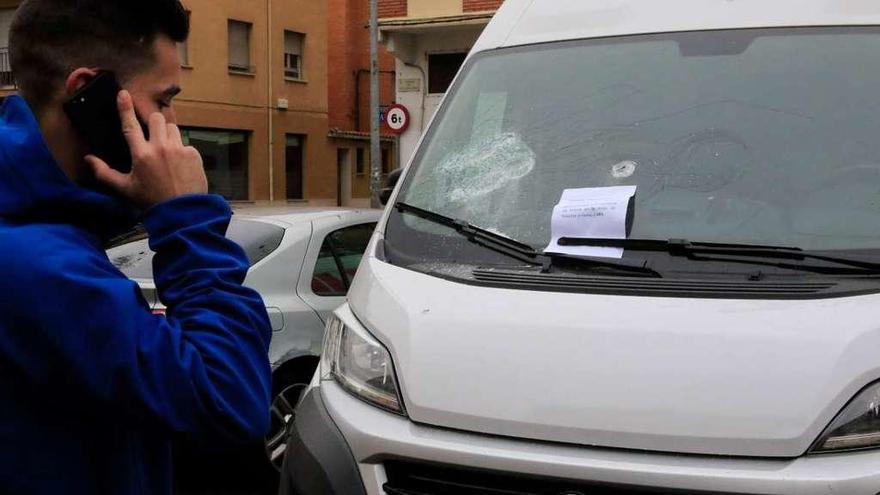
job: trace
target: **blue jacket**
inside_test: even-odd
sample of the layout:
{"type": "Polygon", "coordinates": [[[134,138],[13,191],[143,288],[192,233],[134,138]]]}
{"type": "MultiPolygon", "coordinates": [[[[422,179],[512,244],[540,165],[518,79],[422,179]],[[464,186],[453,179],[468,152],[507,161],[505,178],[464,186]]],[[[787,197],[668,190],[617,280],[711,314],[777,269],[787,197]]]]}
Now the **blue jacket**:
{"type": "Polygon", "coordinates": [[[50,155],[31,110],[22,99],[10,96],[0,110],[0,494],[166,494],[172,491],[169,439],[176,433],[226,442],[260,440],[269,426],[270,370],[267,354],[272,328],[260,295],[242,286],[249,264],[242,249],[224,237],[232,213],[223,198],[210,195],[188,195],[153,207],[140,217],[150,235],[156,287],[169,312],[167,317],[152,315],[138,288],[109,262],[102,245],[105,239],[131,226],[136,217],[123,201],[73,184],[50,155]]]}

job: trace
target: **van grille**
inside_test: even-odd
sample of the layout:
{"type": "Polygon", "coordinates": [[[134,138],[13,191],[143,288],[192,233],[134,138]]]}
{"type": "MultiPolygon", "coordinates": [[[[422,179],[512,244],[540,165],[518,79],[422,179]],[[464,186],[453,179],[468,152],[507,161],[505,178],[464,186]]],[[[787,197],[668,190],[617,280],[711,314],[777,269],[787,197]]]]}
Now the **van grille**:
{"type": "Polygon", "coordinates": [[[421,464],[406,462],[390,462],[385,465],[388,482],[382,487],[388,495],[567,495],[633,495],[648,494],[735,495],[731,493],[683,491],[655,488],[566,481],[547,478],[525,476],[517,474],[421,464]]]}

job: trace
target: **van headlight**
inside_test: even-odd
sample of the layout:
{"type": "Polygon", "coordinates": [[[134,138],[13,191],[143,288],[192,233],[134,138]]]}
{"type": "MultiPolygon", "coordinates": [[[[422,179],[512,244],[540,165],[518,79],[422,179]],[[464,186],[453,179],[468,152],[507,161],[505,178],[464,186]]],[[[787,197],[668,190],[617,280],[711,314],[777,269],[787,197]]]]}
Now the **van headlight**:
{"type": "Polygon", "coordinates": [[[810,453],[825,453],[876,448],[880,448],[880,381],[866,388],[851,401],[835,419],[820,437],[812,449],[810,453]]]}
{"type": "Polygon", "coordinates": [[[327,324],[321,363],[321,380],[334,380],[346,390],[363,401],[397,414],[405,415],[393,364],[389,353],[385,347],[362,329],[346,325],[337,316],[332,315],[327,324]]]}

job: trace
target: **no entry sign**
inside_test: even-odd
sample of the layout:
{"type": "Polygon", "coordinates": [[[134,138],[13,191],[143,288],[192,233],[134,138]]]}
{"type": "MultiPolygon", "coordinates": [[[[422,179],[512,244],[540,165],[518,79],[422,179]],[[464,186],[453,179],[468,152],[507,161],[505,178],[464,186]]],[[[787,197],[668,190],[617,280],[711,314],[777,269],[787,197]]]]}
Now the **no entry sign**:
{"type": "Polygon", "coordinates": [[[385,113],[385,124],[394,134],[401,134],[407,130],[410,124],[410,115],[408,109],[402,105],[396,104],[389,107],[385,113]]]}

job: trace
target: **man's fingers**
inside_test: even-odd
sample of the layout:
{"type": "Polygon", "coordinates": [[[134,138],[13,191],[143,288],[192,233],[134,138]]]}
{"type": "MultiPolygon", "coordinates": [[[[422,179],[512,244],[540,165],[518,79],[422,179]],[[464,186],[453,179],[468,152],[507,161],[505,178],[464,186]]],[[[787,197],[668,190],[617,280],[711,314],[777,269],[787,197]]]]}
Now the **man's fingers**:
{"type": "Polygon", "coordinates": [[[98,182],[111,188],[121,193],[125,192],[128,188],[131,180],[130,175],[123,174],[113,169],[105,162],[99,158],[93,155],[87,155],[84,160],[92,167],[95,176],[98,182]]]}
{"type": "Polygon", "coordinates": [[[146,142],[142,129],[136,115],[132,99],[130,93],[125,90],[121,90],[118,95],[117,101],[120,117],[122,124],[122,131],[132,151],[143,146],[146,142]]]}
{"type": "Polygon", "coordinates": [[[149,122],[150,142],[161,144],[166,143],[168,131],[166,121],[163,115],[157,112],[150,115],[149,122]]]}
{"type": "Polygon", "coordinates": [[[167,124],[167,132],[168,142],[174,145],[183,147],[183,141],[182,136],[180,130],[178,126],[174,124],[167,124]]]}

